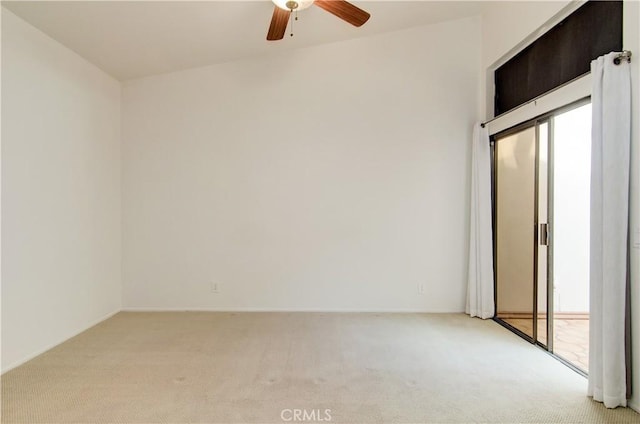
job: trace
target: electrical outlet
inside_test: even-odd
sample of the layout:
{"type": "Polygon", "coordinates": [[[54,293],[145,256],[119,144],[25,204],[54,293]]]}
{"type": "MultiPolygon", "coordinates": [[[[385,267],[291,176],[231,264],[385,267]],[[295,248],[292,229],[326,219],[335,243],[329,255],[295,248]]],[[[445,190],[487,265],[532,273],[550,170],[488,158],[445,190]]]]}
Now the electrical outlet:
{"type": "Polygon", "coordinates": [[[418,284],[418,293],[421,294],[425,294],[425,286],[422,282],[421,284],[418,284]]]}
{"type": "Polygon", "coordinates": [[[214,293],[219,293],[219,284],[215,282],[212,282],[211,285],[211,292],[214,293]]]}

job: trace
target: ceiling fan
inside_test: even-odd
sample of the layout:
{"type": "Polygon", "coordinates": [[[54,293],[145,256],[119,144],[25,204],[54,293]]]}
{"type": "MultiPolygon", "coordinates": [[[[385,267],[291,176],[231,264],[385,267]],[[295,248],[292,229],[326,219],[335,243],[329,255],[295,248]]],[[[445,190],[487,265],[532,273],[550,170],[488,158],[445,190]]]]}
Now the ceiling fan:
{"type": "Polygon", "coordinates": [[[267,40],[273,41],[277,40],[281,40],[284,36],[291,13],[299,11],[307,8],[314,4],[353,25],[359,27],[365,23],[370,18],[370,14],[365,11],[346,1],[342,0],[272,0],[275,5],[273,14],[267,36],[267,40]]]}

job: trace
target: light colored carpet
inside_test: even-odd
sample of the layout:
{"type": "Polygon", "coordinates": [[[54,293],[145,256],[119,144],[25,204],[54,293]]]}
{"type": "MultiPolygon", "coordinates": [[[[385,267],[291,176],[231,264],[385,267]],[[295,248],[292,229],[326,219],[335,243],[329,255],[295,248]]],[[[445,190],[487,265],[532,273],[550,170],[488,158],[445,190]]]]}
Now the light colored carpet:
{"type": "Polygon", "coordinates": [[[307,313],[121,313],[2,376],[2,423],[282,423],[282,409],[303,409],[310,413],[330,409],[331,422],[352,423],[534,423],[640,423],[640,415],[628,409],[608,410],[586,397],[586,380],[542,351],[493,322],[452,314],[335,314],[307,313]]]}

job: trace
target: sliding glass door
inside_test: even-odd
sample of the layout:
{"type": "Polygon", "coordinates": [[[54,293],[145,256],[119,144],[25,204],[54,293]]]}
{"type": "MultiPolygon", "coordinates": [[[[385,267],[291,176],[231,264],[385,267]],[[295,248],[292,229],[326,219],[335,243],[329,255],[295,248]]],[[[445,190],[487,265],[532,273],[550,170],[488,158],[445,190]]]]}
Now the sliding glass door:
{"type": "Polygon", "coordinates": [[[541,250],[539,240],[546,244],[537,230],[540,218],[546,219],[543,223],[546,227],[547,193],[547,141],[548,123],[535,123],[497,137],[494,150],[495,164],[495,183],[494,187],[495,203],[496,299],[497,318],[531,341],[546,344],[547,282],[546,249],[541,250]]]}
{"type": "Polygon", "coordinates": [[[588,314],[590,139],[590,103],[584,102],[542,117],[496,135],[493,140],[494,174],[493,182],[494,206],[494,244],[496,280],[496,320],[529,341],[553,352],[579,370],[586,372],[588,367],[588,314]]]}

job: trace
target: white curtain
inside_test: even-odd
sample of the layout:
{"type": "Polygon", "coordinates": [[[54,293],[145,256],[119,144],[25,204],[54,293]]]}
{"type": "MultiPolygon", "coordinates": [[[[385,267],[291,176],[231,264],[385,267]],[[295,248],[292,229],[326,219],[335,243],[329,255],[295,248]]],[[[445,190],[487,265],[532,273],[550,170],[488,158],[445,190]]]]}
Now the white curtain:
{"type": "Polygon", "coordinates": [[[472,159],[470,222],[468,287],[467,296],[466,313],[473,317],[478,317],[485,319],[493,317],[494,313],[494,288],[491,195],[491,165],[489,137],[487,128],[482,128],[480,124],[475,124],[472,143],[472,159]]]}
{"type": "Polygon", "coordinates": [[[588,394],[608,408],[626,405],[625,311],[627,276],[630,139],[631,123],[631,89],[629,64],[624,60],[618,65],[613,64],[617,53],[610,53],[591,62],[592,86],[592,149],[591,206],[590,301],[590,326],[588,394]]]}

